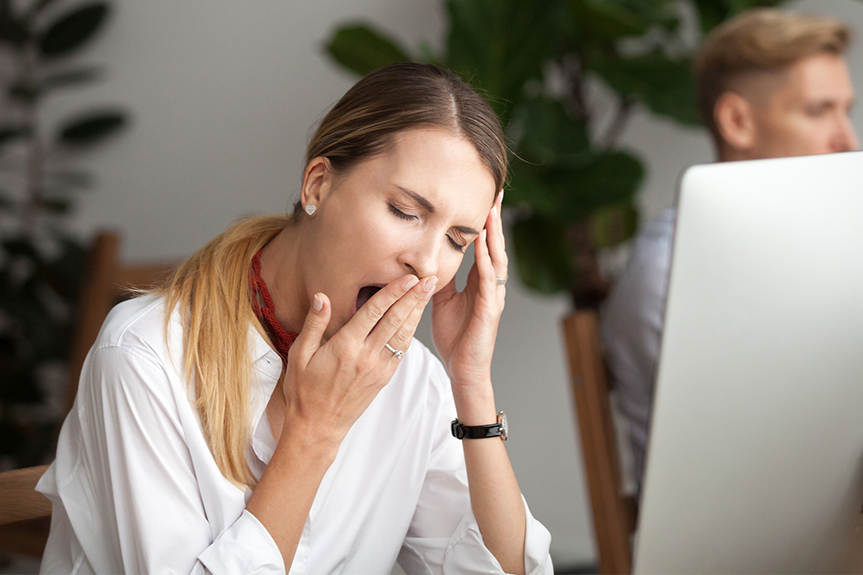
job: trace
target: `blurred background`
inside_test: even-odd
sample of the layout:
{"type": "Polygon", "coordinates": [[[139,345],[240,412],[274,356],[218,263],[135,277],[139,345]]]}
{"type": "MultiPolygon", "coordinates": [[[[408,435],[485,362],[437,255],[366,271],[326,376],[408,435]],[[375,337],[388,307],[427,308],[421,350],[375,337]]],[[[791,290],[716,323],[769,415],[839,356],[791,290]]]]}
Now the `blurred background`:
{"type": "MultiPolygon", "coordinates": [[[[82,249],[97,230],[112,229],[122,236],[122,260],[172,260],[186,257],[241,216],[288,211],[298,196],[305,147],[314,125],[358,77],[344,66],[352,57],[338,52],[336,30],[364,23],[415,58],[446,62],[456,58],[450,38],[453,9],[463,2],[389,0],[196,2],[113,0],[93,36],[68,56],[47,57],[40,78],[53,77],[56,87],[38,97],[14,92],[13,77],[23,64],[10,50],[0,56],[0,81],[4,82],[0,120],[0,218],[5,248],[0,264],[4,282],[21,286],[33,269],[19,262],[34,249],[34,261],[68,255],[64,268],[73,284],[84,257],[82,249]],[[27,206],[34,134],[40,135],[46,169],[59,174],[40,197],[37,209],[27,206]],[[24,228],[33,232],[35,249],[14,242],[24,228]],[[38,118],[29,132],[17,130],[29,119],[38,118]]],[[[640,85],[638,74],[627,74],[598,58],[580,79],[580,91],[591,118],[561,132],[553,142],[528,142],[529,126],[563,127],[555,114],[573,117],[572,101],[558,109],[548,102],[572,85],[565,59],[542,70],[536,85],[517,86],[531,94],[533,104],[513,108],[505,90],[486,85],[498,110],[517,127],[509,134],[522,157],[552,144],[573,152],[560,162],[595,167],[594,179],[624,177],[619,187],[607,191],[613,201],[585,200],[599,215],[590,229],[597,265],[608,278],[625,263],[627,239],[638,226],[674,203],[678,177],[687,166],[714,160],[707,132],[692,123],[686,75],[679,75],[705,27],[695,7],[711,2],[656,2],[671,18],[627,23],[626,13],[611,13],[593,35],[631,58],[664,54],[660,67],[649,72],[667,84],[658,95],[640,85]],[[602,151],[584,155],[582,148],[602,151]]],[[[563,278],[529,263],[532,254],[549,252],[549,244],[531,245],[544,208],[518,191],[553,181],[555,175],[531,173],[520,167],[507,198],[511,268],[506,310],[501,324],[493,371],[498,407],[507,411],[511,432],[507,447],[523,492],[534,515],[550,529],[555,565],[575,568],[595,564],[595,550],[560,326],[560,319],[591,294],[591,286],[578,287],[592,264],[583,262],[563,278]]],[[[36,381],[3,373],[0,439],[2,468],[36,463],[20,452],[21,441],[10,421],[55,417],[62,404],[63,362],[42,365],[36,381]],[[25,379],[42,390],[36,403],[15,395],[25,379]]],[[[855,0],[802,0],[779,4],[783,8],[840,18],[857,31],[847,59],[857,93],[863,93],[863,3],[855,0]]],[[[39,29],[88,4],[63,0],[28,2],[0,0],[0,14],[34,5],[33,25],[39,29]]],[[[17,349],[9,333],[21,308],[7,288],[0,301],[1,365],[7,367],[17,349]]],[[[59,334],[74,314],[74,301],[42,294],[53,303],[59,334]]],[[[526,22],[517,41],[530,44],[531,22],[526,22]]],[[[417,336],[431,347],[428,325],[422,325],[417,336]]],[[[6,44],[15,36],[4,24],[0,30],[6,44]]],[[[856,132],[863,133],[860,114],[853,117],[856,132]]],[[[639,2],[606,2],[627,9],[639,2]]],[[[502,61],[503,70],[520,64],[502,61]]]]}

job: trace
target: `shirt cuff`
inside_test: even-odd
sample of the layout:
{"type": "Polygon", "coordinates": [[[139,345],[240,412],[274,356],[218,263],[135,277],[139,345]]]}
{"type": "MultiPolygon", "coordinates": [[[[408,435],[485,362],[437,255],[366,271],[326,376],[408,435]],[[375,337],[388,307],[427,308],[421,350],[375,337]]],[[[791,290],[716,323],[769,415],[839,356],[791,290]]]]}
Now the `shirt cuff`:
{"type": "Polygon", "coordinates": [[[281,552],[270,534],[255,516],[245,509],[239,519],[218,537],[198,558],[210,574],[231,574],[242,573],[252,575],[284,575],[286,571],[281,552]]]}

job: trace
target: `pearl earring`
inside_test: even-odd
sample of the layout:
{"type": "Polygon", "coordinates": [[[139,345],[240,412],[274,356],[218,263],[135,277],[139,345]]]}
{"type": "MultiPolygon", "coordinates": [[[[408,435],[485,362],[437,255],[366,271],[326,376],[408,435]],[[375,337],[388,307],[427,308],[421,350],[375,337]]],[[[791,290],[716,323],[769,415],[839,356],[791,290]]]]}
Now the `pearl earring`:
{"type": "Polygon", "coordinates": [[[316,206],[310,204],[304,207],[306,212],[309,216],[313,215],[316,211],[316,206]]]}

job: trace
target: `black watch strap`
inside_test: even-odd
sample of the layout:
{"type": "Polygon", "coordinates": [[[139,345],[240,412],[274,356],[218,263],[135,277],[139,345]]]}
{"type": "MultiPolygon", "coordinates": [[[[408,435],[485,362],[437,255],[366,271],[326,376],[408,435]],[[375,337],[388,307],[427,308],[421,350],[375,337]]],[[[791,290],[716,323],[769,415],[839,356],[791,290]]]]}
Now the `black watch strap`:
{"type": "Polygon", "coordinates": [[[476,426],[465,426],[456,419],[452,421],[451,426],[452,435],[458,439],[480,439],[494,437],[501,437],[505,442],[507,435],[507,426],[505,414],[501,411],[498,415],[496,423],[492,424],[476,426]]]}

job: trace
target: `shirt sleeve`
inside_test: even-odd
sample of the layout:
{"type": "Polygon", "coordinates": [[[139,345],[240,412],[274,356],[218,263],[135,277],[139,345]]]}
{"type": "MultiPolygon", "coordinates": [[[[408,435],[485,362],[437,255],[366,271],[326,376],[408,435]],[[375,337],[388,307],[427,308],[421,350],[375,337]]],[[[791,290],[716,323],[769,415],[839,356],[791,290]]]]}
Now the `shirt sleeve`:
{"type": "MultiPolygon", "coordinates": [[[[477,573],[504,574],[498,561],[486,547],[471,508],[463,450],[460,442],[449,434],[449,422],[456,409],[450,397],[446,408],[442,410],[434,427],[442,431],[437,434],[421,493],[412,522],[398,558],[399,564],[407,574],[430,574],[461,575],[477,573]]],[[[532,516],[523,497],[525,508],[526,526],[525,549],[525,573],[530,575],[553,574],[553,567],[549,552],[551,537],[546,528],[532,516]]]]}
{"type": "Polygon", "coordinates": [[[601,310],[601,333],[604,352],[614,381],[615,398],[620,411],[627,421],[633,453],[636,489],[640,488],[643,472],[648,431],[662,335],[676,211],[668,210],[658,218],[648,223],[636,241],[631,259],[624,273],[616,282],[601,310]]]}
{"type": "Polygon", "coordinates": [[[163,366],[134,350],[111,346],[93,350],[85,365],[76,406],[80,436],[79,449],[68,478],[64,478],[57,472],[59,496],[86,557],[96,572],[163,573],[241,573],[256,574],[285,573],[284,561],[275,542],[260,522],[246,510],[222,533],[214,533],[207,517],[178,409],[177,398],[163,366]]]}

